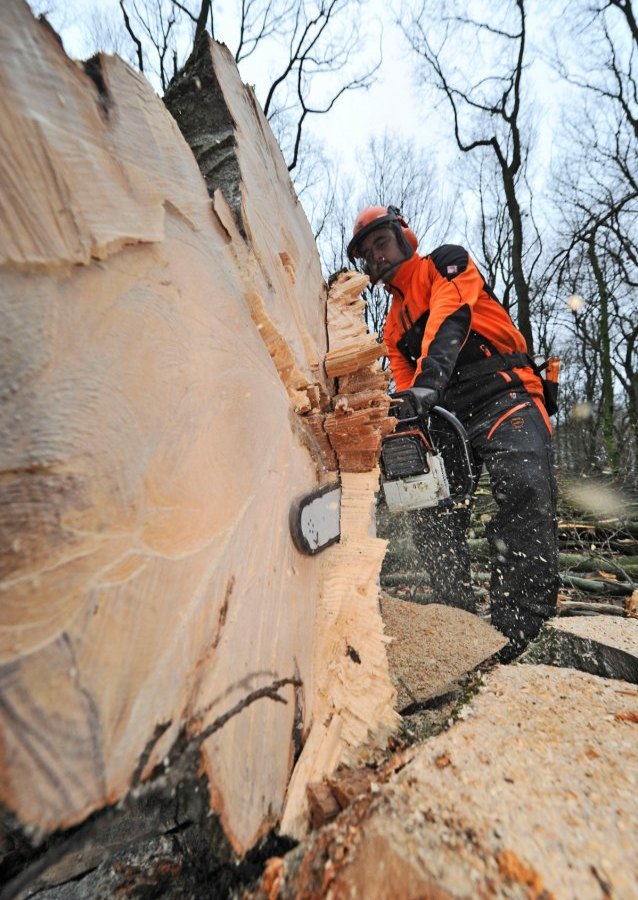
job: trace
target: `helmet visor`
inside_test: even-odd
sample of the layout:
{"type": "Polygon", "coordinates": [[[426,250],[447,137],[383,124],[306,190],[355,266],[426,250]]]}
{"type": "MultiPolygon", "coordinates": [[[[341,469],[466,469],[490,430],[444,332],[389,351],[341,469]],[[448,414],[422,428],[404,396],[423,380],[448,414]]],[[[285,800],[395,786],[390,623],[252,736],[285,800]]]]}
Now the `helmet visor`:
{"type": "Polygon", "coordinates": [[[350,261],[354,263],[356,259],[365,259],[360,247],[364,239],[372,232],[397,220],[395,214],[389,214],[373,220],[358,230],[349,243],[347,249],[347,254],[350,261]]]}

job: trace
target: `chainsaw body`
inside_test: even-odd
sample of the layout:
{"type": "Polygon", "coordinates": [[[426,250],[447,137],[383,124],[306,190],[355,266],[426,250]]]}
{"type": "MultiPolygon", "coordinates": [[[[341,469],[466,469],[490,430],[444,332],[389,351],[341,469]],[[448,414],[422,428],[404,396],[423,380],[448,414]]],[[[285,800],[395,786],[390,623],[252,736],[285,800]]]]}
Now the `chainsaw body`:
{"type": "MultiPolygon", "coordinates": [[[[441,407],[433,407],[425,419],[416,412],[413,399],[408,392],[393,394],[390,413],[399,420],[394,432],[383,440],[381,452],[382,488],[389,509],[393,514],[427,508],[445,508],[469,503],[475,483],[469,442],[464,428],[453,414],[441,407]],[[448,477],[441,452],[441,442],[434,431],[436,422],[446,423],[448,450],[450,438],[454,445],[454,466],[453,477],[448,477]]],[[[334,482],[303,496],[293,503],[290,512],[290,532],[295,545],[302,554],[315,555],[340,539],[341,484],[334,482]]]]}
{"type": "Polygon", "coordinates": [[[464,428],[453,414],[441,407],[434,406],[426,418],[419,415],[408,392],[392,395],[390,415],[395,415],[399,420],[394,432],[384,439],[381,451],[382,489],[390,513],[398,513],[427,508],[445,508],[469,502],[474,486],[474,475],[468,438],[464,428]],[[431,428],[432,423],[438,419],[446,423],[448,433],[455,444],[455,456],[459,461],[461,472],[455,471],[455,482],[458,486],[452,491],[440,448],[431,428]]]}

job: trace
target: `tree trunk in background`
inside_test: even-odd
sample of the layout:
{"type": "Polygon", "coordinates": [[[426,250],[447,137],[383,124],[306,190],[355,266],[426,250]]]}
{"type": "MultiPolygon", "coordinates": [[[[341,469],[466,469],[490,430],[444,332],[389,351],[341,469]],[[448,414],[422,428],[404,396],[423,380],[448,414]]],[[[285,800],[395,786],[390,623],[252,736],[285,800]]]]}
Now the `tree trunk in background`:
{"type": "Polygon", "coordinates": [[[516,323],[526,341],[528,353],[534,354],[534,341],[531,323],[529,286],[524,268],[524,261],[525,249],[521,210],[516,191],[515,180],[510,170],[503,167],[502,174],[505,195],[512,228],[512,253],[511,257],[512,277],[517,300],[516,323]]]}
{"type": "Polygon", "coordinates": [[[602,432],[603,442],[610,467],[615,471],[618,466],[618,454],[614,432],[614,410],[613,377],[611,358],[609,322],[609,302],[606,284],[600,265],[595,245],[596,233],[594,230],[590,237],[588,245],[588,254],[594,275],[600,304],[600,339],[602,388],[601,405],[602,432]]]}
{"type": "Polygon", "coordinates": [[[344,544],[313,558],[300,555],[290,539],[288,516],[293,499],[337,478],[335,455],[324,426],[335,384],[325,376],[326,294],[312,232],[292,188],[283,158],[250,89],[243,86],[227,48],[204,38],[170,102],[205,174],[206,184],[175,122],[142,76],[114,57],[97,57],[83,69],[67,58],[51,29],[35,21],[21,0],[0,6],[0,186],[7,201],[0,211],[0,253],[4,347],[0,360],[0,533],[3,541],[0,622],[0,800],[37,839],[75,824],[157,778],[163,763],[194,746],[197,777],[234,850],[241,855],[279,820],[296,756],[312,733],[321,771],[336,765],[372,733],[379,741],[395,723],[376,592],[383,542],[353,587],[367,630],[361,641],[347,616],[333,624],[330,643],[317,621],[327,597],[335,614],[345,601],[328,580],[351,581],[358,561],[346,557],[349,528],[370,528],[379,437],[389,419],[378,403],[351,434],[360,484],[358,514],[345,503],[344,544]],[[357,693],[325,681],[324,674],[341,666],[348,646],[358,647],[366,664],[357,667],[357,693]],[[330,732],[330,754],[322,750],[327,712],[340,722],[330,732]],[[288,679],[278,704],[267,686],[288,679]],[[202,743],[197,736],[225,721],[202,743]]]}

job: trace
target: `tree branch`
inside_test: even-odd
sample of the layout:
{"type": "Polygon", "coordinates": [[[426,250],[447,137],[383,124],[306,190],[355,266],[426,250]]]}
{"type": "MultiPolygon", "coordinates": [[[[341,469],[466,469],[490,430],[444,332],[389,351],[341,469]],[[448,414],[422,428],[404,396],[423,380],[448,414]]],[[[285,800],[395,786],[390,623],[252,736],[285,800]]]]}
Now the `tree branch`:
{"type": "Polygon", "coordinates": [[[122,12],[126,29],[134,43],[137,51],[138,65],[140,72],[144,73],[144,68],[143,51],[141,42],[133,30],[131,25],[129,16],[124,4],[124,0],[119,0],[120,8],[122,12]]]}

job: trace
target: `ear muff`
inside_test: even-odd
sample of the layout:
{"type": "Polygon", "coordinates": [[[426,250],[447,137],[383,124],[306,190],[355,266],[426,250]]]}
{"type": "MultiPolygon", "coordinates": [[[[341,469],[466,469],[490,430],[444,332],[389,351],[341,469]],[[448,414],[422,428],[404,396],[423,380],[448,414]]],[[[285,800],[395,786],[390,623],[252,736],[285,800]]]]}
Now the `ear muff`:
{"type": "MultiPolygon", "coordinates": [[[[415,234],[409,226],[408,222],[398,208],[394,206],[388,206],[388,213],[394,213],[396,220],[401,227],[401,235],[407,242],[411,248],[410,256],[418,248],[418,240],[415,234]]],[[[401,238],[398,243],[402,243],[401,238]]]]}

